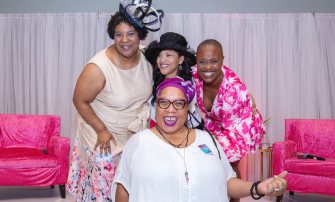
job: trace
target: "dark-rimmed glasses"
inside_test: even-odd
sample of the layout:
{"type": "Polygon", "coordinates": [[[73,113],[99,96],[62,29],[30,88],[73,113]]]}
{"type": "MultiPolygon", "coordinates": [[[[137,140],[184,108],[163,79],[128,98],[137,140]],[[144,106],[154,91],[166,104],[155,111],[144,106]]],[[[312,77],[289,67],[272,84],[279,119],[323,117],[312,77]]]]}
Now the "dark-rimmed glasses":
{"type": "Polygon", "coordinates": [[[158,106],[163,109],[166,109],[170,106],[171,102],[173,106],[176,110],[180,110],[184,108],[187,102],[186,100],[175,100],[172,102],[166,99],[162,98],[158,98],[157,101],[158,106]]]}

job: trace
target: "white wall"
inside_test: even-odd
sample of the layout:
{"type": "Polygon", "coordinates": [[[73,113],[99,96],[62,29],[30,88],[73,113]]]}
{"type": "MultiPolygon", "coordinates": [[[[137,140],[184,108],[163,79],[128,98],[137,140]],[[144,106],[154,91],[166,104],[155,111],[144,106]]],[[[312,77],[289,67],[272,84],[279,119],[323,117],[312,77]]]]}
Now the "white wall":
{"type": "MultiPolygon", "coordinates": [[[[335,0],[153,0],[153,6],[158,9],[158,8],[162,9],[167,13],[303,13],[308,12],[331,13],[335,13],[335,0]]],[[[118,10],[119,0],[0,0],[0,13],[62,13],[85,12],[114,12],[118,10]]]]}

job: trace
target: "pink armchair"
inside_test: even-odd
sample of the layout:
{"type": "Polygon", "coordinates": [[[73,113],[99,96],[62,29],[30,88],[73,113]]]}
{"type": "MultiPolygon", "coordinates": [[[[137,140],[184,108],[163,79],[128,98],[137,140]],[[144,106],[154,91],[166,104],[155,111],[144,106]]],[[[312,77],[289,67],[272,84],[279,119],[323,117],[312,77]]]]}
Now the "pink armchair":
{"type": "Polygon", "coordinates": [[[48,115],[22,115],[0,114],[0,186],[28,186],[41,187],[58,185],[61,193],[61,197],[65,199],[65,184],[67,180],[69,165],[69,159],[70,141],[68,138],[60,137],[60,117],[48,115]],[[43,147],[47,148],[48,154],[45,154],[42,150],[43,147]]]}
{"type": "Polygon", "coordinates": [[[274,143],[273,148],[273,172],[275,176],[285,170],[289,172],[285,179],[288,181],[287,191],[289,189],[292,196],[294,192],[305,193],[315,193],[335,196],[335,120],[322,120],[300,119],[285,119],[285,141],[274,143]],[[323,161],[311,159],[299,159],[293,155],[296,152],[307,153],[327,159],[323,161]]]}

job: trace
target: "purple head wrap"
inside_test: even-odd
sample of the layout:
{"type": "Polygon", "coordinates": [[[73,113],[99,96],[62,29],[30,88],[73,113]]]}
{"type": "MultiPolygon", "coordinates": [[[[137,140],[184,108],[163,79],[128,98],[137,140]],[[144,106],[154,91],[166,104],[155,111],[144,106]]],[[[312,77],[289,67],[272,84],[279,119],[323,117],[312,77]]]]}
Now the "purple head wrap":
{"type": "Polygon", "coordinates": [[[191,81],[185,81],[182,79],[178,77],[174,77],[176,78],[165,79],[161,84],[160,83],[156,90],[156,99],[158,96],[162,91],[164,89],[167,87],[175,87],[181,90],[184,94],[187,100],[188,105],[193,99],[195,95],[195,89],[192,84],[191,81]]]}

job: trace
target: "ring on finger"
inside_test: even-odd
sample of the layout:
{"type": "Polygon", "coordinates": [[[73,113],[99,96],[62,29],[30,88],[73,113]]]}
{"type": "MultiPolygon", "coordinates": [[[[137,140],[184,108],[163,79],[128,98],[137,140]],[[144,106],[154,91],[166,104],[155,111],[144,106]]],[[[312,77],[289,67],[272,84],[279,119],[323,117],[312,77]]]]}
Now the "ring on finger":
{"type": "Polygon", "coordinates": [[[273,190],[275,191],[279,191],[285,187],[281,186],[280,188],[276,189],[273,190]]]}

